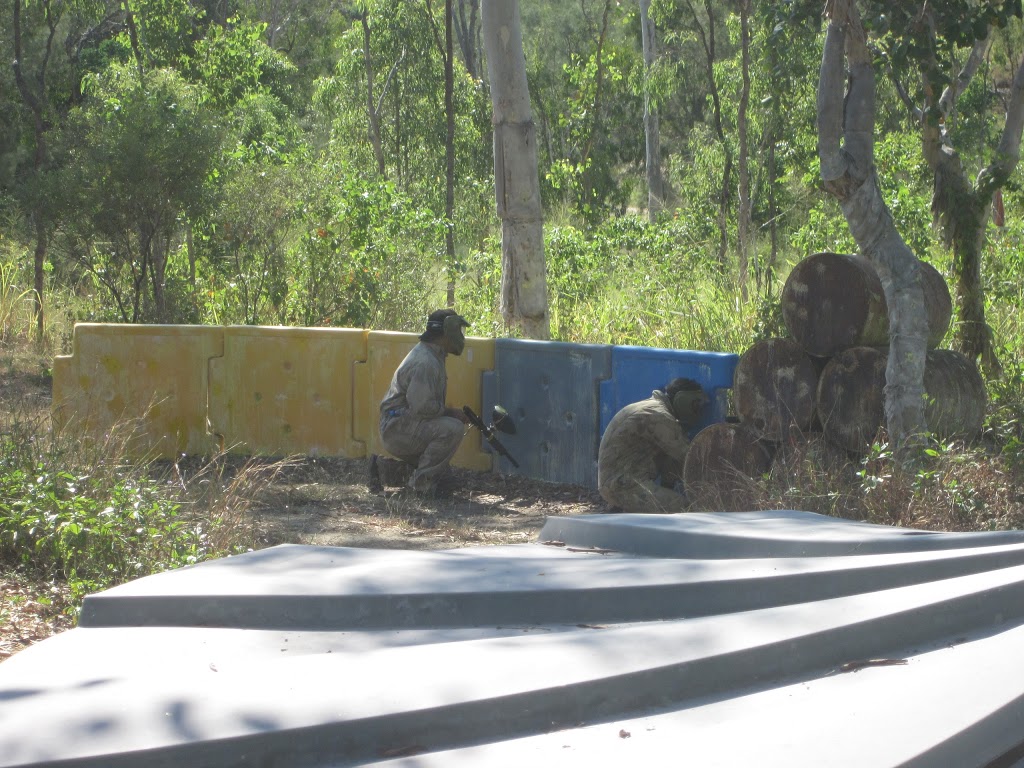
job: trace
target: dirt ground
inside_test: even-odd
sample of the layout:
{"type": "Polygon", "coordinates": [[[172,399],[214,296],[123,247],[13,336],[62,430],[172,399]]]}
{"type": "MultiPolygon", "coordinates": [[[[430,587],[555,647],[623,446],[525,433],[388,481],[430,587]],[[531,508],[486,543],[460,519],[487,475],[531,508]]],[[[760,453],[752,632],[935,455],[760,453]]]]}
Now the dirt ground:
{"type": "Polygon", "coordinates": [[[607,512],[607,504],[591,489],[534,480],[527,478],[453,468],[451,479],[456,487],[450,498],[421,499],[403,488],[391,487],[374,494],[367,488],[367,462],[363,459],[303,459],[281,471],[275,480],[261,495],[252,515],[261,528],[261,544],[270,545],[287,542],[331,546],[419,549],[437,549],[476,545],[519,543],[534,540],[547,517],[607,512]]]}

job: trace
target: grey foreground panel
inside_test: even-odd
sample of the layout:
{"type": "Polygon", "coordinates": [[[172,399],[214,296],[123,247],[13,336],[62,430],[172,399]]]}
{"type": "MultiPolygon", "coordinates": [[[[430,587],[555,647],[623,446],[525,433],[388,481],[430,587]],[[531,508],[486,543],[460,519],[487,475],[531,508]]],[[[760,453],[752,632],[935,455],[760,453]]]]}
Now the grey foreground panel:
{"type": "Polygon", "coordinates": [[[602,515],[549,519],[536,544],[429,552],[283,546],[144,578],[87,598],[78,628],[37,644],[0,664],[0,766],[293,767],[577,766],[666,765],[725,766],[1013,766],[1024,754],[1024,534],[932,534],[783,511],[779,512],[661,516],[602,515]]]}

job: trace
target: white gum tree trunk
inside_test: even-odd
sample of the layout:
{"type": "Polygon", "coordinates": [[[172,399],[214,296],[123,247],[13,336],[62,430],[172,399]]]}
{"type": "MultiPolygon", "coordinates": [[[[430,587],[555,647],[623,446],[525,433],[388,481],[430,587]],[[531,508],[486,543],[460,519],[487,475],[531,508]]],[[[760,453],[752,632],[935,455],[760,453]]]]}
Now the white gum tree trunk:
{"type": "Polygon", "coordinates": [[[493,109],[495,190],[497,212],[502,224],[502,278],[500,311],[506,325],[520,327],[527,338],[548,339],[550,335],[543,240],[543,214],[538,173],[536,136],[526,76],[518,0],[483,0],[481,18],[493,109]]]}
{"type": "MultiPolygon", "coordinates": [[[[652,223],[664,207],[664,188],[660,156],[660,135],[658,110],[652,106],[650,95],[645,88],[644,99],[645,159],[648,188],[648,217],[652,223]]],[[[639,0],[642,46],[645,72],[649,74],[656,60],[656,28],[649,14],[651,0],[639,0]]]]}

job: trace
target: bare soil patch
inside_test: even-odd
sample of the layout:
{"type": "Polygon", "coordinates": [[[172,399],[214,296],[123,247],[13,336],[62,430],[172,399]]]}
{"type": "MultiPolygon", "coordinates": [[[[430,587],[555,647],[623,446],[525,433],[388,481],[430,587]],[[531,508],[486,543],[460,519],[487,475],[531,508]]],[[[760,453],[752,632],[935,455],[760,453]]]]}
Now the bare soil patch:
{"type": "Polygon", "coordinates": [[[272,485],[262,493],[252,513],[260,528],[261,544],[270,545],[287,542],[319,545],[417,549],[437,549],[476,545],[519,543],[534,540],[547,517],[605,512],[609,508],[596,491],[575,486],[453,468],[451,478],[456,487],[450,498],[422,499],[403,488],[388,488],[376,494],[367,488],[367,461],[363,459],[301,459],[280,472],[272,485]]]}

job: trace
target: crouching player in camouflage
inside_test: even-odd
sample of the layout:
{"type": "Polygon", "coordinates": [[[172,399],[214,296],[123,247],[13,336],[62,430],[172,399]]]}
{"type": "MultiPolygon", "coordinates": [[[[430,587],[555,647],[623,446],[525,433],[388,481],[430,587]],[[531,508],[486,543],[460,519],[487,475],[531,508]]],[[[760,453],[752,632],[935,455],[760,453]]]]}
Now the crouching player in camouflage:
{"type": "Polygon", "coordinates": [[[709,401],[700,384],[691,379],[675,378],[663,390],[655,390],[648,399],[625,406],[612,419],[605,431],[599,447],[598,476],[599,492],[608,503],[626,512],[672,513],[685,511],[688,502],[682,491],[682,468],[689,445],[688,431],[699,423],[702,413],[709,401]]]}
{"type": "Polygon", "coordinates": [[[445,406],[447,379],[445,361],[448,354],[461,355],[465,344],[463,329],[470,324],[452,309],[442,309],[431,313],[419,342],[404,359],[394,374],[390,387],[380,405],[380,434],[384,448],[392,455],[414,467],[408,485],[420,496],[432,496],[438,493],[438,481],[448,469],[450,461],[462,441],[468,419],[461,410],[445,406]]]}

